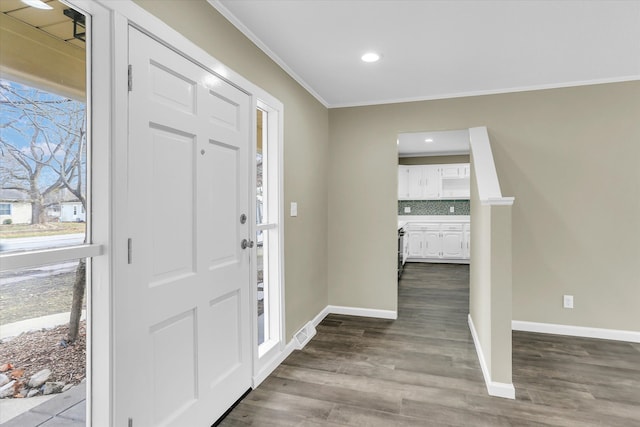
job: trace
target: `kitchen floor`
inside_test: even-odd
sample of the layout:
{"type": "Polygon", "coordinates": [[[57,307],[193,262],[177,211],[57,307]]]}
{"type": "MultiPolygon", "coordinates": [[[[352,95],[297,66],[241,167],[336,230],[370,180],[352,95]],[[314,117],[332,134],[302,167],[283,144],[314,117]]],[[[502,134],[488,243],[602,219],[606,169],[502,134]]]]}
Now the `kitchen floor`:
{"type": "Polygon", "coordinates": [[[487,426],[640,426],[640,345],[636,344],[518,332],[513,333],[513,376],[516,393],[516,401],[488,396],[471,336],[467,326],[469,265],[408,263],[399,285],[399,318],[395,321],[330,314],[317,328],[318,332],[302,351],[296,351],[222,421],[221,426],[487,426]]]}

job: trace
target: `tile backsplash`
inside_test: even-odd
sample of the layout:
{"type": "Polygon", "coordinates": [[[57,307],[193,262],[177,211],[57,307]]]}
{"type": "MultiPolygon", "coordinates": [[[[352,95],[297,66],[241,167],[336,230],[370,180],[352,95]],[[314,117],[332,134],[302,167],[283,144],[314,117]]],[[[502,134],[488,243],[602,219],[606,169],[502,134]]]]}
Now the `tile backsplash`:
{"type": "Polygon", "coordinates": [[[398,215],[470,215],[470,200],[400,200],[398,203],[398,215]],[[405,213],[405,207],[410,207],[412,212],[405,213]],[[450,206],[454,206],[454,212],[450,213],[450,206]]]}

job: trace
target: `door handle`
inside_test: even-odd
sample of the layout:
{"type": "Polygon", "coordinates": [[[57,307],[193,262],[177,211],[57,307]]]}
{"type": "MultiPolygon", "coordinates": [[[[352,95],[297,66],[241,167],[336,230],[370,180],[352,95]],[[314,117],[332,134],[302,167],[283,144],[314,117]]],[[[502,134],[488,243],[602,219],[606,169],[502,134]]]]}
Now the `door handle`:
{"type": "Polygon", "coordinates": [[[249,248],[253,248],[254,246],[254,241],[249,240],[247,239],[243,239],[241,242],[241,248],[244,249],[249,248]]]}

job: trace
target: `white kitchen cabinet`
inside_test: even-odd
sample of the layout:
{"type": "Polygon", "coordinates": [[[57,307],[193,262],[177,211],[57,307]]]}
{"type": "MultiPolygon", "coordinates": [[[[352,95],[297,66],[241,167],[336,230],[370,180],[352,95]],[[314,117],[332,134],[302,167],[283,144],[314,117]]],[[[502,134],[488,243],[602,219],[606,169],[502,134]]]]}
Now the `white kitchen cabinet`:
{"type": "Polygon", "coordinates": [[[413,200],[418,199],[424,199],[424,171],[422,166],[409,166],[408,183],[408,198],[413,200]]]}
{"type": "Polygon", "coordinates": [[[450,165],[443,165],[441,181],[441,197],[447,199],[468,199],[470,196],[470,189],[469,164],[452,164],[450,165]]]}
{"type": "Polygon", "coordinates": [[[458,178],[464,173],[463,169],[463,165],[457,164],[445,164],[441,166],[441,176],[444,178],[458,178]]]}
{"type": "Polygon", "coordinates": [[[423,192],[423,197],[426,199],[439,199],[441,195],[441,187],[440,170],[437,165],[428,165],[423,167],[423,177],[424,181],[423,192]]]}
{"type": "Polygon", "coordinates": [[[404,265],[409,255],[409,240],[410,239],[407,238],[403,239],[403,251],[402,264],[404,265]]]}
{"type": "Polygon", "coordinates": [[[454,199],[469,199],[469,164],[451,164],[449,165],[400,165],[398,169],[398,198],[401,200],[431,200],[454,199]]]}
{"type": "Polygon", "coordinates": [[[464,241],[465,249],[464,258],[466,259],[470,259],[470,252],[471,248],[470,237],[470,225],[471,224],[468,223],[464,224],[464,241]]]}
{"type": "Polygon", "coordinates": [[[441,225],[442,247],[442,257],[450,259],[459,259],[464,258],[463,231],[463,223],[454,223],[452,224],[444,223],[441,225]]]}
{"type": "Polygon", "coordinates": [[[400,165],[398,171],[398,199],[409,199],[409,177],[410,167],[406,166],[400,165]]]}
{"type": "Polygon", "coordinates": [[[423,253],[423,258],[439,258],[442,253],[442,240],[441,235],[439,231],[425,231],[424,234],[425,247],[423,253]]]}
{"type": "Polygon", "coordinates": [[[410,261],[432,261],[441,262],[449,260],[461,260],[468,259],[468,251],[467,246],[468,238],[466,232],[470,235],[469,230],[469,224],[462,222],[421,222],[419,223],[409,223],[406,228],[408,231],[408,257],[410,261]]]}
{"type": "Polygon", "coordinates": [[[408,258],[423,258],[424,256],[423,252],[424,240],[424,232],[420,230],[415,230],[415,231],[410,228],[408,234],[408,258]]]}

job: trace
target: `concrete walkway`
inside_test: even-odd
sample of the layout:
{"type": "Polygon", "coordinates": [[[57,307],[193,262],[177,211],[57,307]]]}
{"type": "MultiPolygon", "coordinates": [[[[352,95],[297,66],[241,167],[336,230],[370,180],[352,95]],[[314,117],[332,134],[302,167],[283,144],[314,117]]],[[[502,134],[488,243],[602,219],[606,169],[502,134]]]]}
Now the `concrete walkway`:
{"type": "MultiPolygon", "coordinates": [[[[58,394],[28,411],[16,416],[1,424],[2,427],[68,427],[84,427],[86,424],[86,385],[84,382],[62,394],[58,394]]],[[[0,402],[0,411],[3,407],[6,399],[0,402]]]]}
{"type": "MultiPolygon", "coordinates": [[[[51,328],[69,323],[70,313],[66,312],[67,313],[59,313],[21,321],[8,324],[0,325],[0,340],[10,337],[14,337],[20,335],[21,333],[51,328]]],[[[83,310],[81,316],[81,320],[86,320],[86,310],[83,310]]]]}

